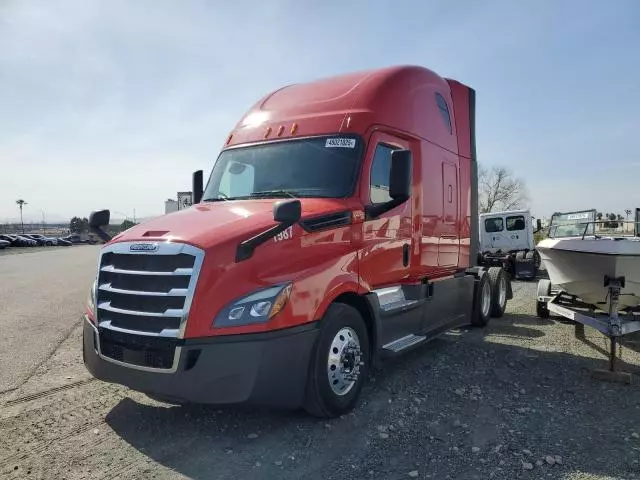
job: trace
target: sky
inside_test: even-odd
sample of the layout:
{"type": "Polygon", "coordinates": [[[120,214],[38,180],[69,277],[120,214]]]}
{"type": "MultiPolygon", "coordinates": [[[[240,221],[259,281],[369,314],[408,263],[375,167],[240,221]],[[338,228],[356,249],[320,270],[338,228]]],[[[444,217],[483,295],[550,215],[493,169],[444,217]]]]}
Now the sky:
{"type": "Polygon", "coordinates": [[[1,0],[0,5],[0,223],[20,218],[15,199],[25,199],[24,220],[64,221],[100,208],[111,208],[113,217],[154,216],[164,213],[164,200],[190,188],[192,170],[203,169],[207,178],[225,138],[238,119],[258,98],[281,86],[346,72],[400,64],[419,64],[474,87],[477,93],[477,145],[480,164],[505,166],[525,182],[533,215],[587,208],[623,213],[640,205],[640,114],[640,4],[637,0],[593,1],[538,0],[534,1],[358,1],[215,1],[121,0],[1,0]]]}

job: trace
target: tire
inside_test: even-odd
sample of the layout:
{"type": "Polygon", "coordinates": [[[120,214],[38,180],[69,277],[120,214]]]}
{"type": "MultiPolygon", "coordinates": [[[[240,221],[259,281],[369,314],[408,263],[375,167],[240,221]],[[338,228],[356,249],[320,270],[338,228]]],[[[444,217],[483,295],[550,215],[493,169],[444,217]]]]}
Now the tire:
{"type": "Polygon", "coordinates": [[[551,292],[551,284],[550,280],[546,279],[540,279],[537,286],[536,305],[536,313],[539,318],[544,319],[549,318],[550,314],[546,302],[542,301],[538,301],[537,298],[541,296],[550,296],[551,292]]]}
{"type": "Polygon", "coordinates": [[[477,327],[485,327],[488,323],[490,319],[492,290],[488,273],[481,276],[476,284],[474,291],[474,295],[473,308],[471,318],[471,325],[477,327]]]}
{"type": "Polygon", "coordinates": [[[498,318],[503,317],[507,303],[507,276],[503,269],[499,267],[490,267],[487,273],[491,286],[491,308],[490,313],[491,317],[498,318]]]}
{"type": "Polygon", "coordinates": [[[357,309],[344,303],[334,303],[329,307],[322,320],[322,326],[311,357],[303,406],[308,413],[321,418],[333,418],[347,413],[353,409],[359,397],[369,370],[370,358],[369,337],[365,323],[357,309]],[[345,366],[356,375],[354,379],[345,378],[343,374],[345,366]],[[329,357],[332,350],[335,356],[329,357]],[[355,351],[349,351],[353,346],[355,351]]]}

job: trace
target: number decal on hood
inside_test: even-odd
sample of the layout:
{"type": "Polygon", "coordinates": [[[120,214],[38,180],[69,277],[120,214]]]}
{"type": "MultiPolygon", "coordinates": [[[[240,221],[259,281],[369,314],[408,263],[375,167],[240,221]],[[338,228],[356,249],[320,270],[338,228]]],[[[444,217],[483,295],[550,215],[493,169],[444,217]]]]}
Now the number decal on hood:
{"type": "Polygon", "coordinates": [[[275,236],[274,237],[274,242],[279,242],[293,238],[293,226],[290,226],[282,232],[281,232],[275,236]]]}

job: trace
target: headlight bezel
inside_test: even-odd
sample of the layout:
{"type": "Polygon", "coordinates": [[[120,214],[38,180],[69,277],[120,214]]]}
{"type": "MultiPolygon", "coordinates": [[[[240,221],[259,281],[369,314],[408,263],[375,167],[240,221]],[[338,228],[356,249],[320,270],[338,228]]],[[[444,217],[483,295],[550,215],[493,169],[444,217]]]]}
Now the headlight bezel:
{"type": "Polygon", "coordinates": [[[96,306],[97,284],[97,279],[92,282],[88,296],[87,301],[87,308],[95,320],[97,310],[96,306]]]}
{"type": "Polygon", "coordinates": [[[289,300],[291,294],[292,286],[292,282],[285,282],[258,289],[234,300],[228,303],[214,318],[211,324],[211,328],[224,328],[248,326],[262,324],[266,323],[281,312],[289,300]]]}

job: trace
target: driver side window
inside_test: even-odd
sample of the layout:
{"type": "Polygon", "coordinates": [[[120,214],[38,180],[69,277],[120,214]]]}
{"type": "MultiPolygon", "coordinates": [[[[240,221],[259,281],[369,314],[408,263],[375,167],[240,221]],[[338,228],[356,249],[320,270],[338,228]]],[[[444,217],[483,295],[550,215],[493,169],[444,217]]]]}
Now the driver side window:
{"type": "Polygon", "coordinates": [[[253,165],[230,161],[226,167],[221,178],[219,188],[219,192],[228,197],[248,196],[254,192],[254,182],[255,170],[253,165]]]}
{"type": "Polygon", "coordinates": [[[370,199],[373,204],[378,204],[387,202],[391,200],[389,193],[389,180],[391,164],[391,158],[392,152],[397,148],[382,144],[378,144],[375,151],[371,169],[370,184],[370,199]]]}

